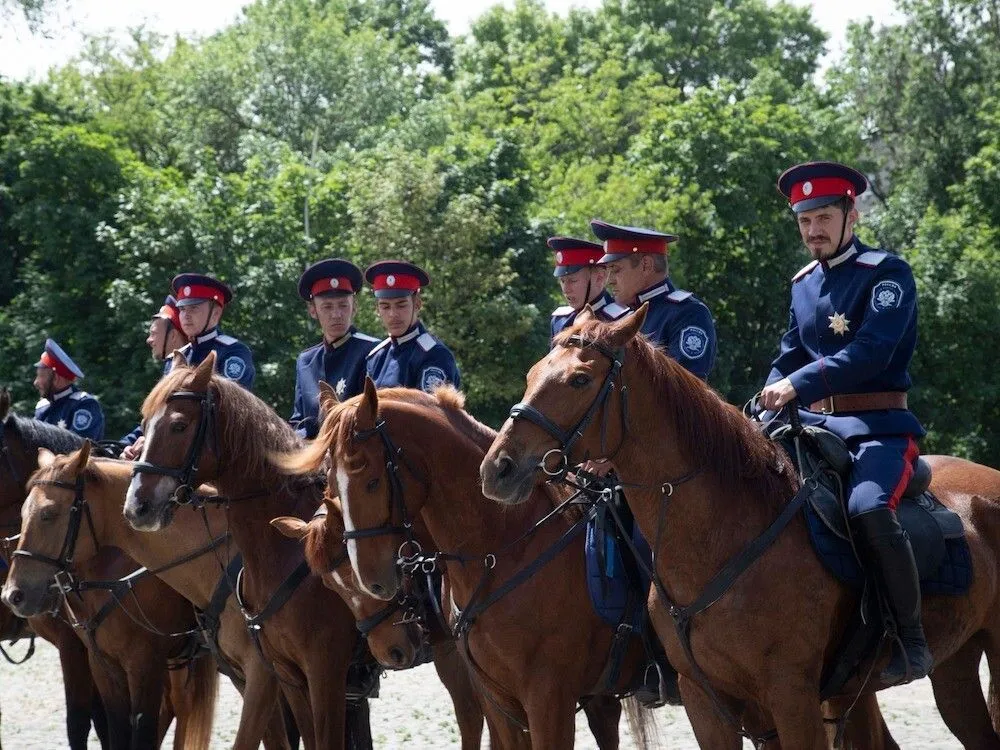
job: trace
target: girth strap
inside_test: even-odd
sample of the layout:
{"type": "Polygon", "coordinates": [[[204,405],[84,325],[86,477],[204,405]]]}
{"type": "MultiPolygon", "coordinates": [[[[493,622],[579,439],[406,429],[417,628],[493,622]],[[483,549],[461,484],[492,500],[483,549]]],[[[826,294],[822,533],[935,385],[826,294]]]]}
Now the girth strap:
{"type": "Polygon", "coordinates": [[[203,611],[195,608],[195,615],[205,645],[214,657],[219,670],[239,686],[245,685],[245,679],[239,675],[235,669],[222,652],[218,641],[221,615],[229,598],[233,591],[231,581],[234,581],[241,570],[243,564],[241,555],[237,554],[233,557],[217,583],[207,608],[203,611]]]}

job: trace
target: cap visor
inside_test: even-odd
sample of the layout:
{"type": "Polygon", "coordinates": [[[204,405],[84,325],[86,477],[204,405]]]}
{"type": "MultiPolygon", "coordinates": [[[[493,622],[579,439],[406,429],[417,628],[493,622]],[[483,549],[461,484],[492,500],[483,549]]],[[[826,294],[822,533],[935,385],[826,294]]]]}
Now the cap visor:
{"type": "Polygon", "coordinates": [[[373,293],[377,299],[384,299],[401,298],[415,294],[415,290],[395,289],[383,289],[381,290],[377,290],[373,293]]]}
{"type": "Polygon", "coordinates": [[[599,259],[598,264],[601,265],[619,261],[632,256],[636,254],[632,253],[625,253],[623,254],[605,254],[599,259]]]}
{"type": "Polygon", "coordinates": [[[847,198],[849,196],[823,196],[820,197],[805,199],[796,203],[792,208],[794,213],[799,213],[830,205],[837,202],[843,198],[847,198]]]}
{"type": "Polygon", "coordinates": [[[212,301],[212,300],[197,298],[187,298],[176,301],[176,305],[178,308],[190,306],[206,302],[212,301]]]}
{"type": "Polygon", "coordinates": [[[555,266],[553,273],[553,277],[563,277],[577,272],[587,267],[582,265],[577,265],[573,266],[555,266]]]}

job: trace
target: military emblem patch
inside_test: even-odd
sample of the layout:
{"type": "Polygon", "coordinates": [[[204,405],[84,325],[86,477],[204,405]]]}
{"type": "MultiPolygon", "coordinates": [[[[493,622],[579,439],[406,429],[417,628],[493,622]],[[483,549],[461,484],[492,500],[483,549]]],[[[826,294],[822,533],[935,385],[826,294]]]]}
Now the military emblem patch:
{"type": "Polygon", "coordinates": [[[705,330],[696,326],[688,326],[683,329],[680,336],[680,349],[682,354],[689,359],[697,359],[704,355],[708,347],[709,338],[705,330]]]}
{"type": "Polygon", "coordinates": [[[901,287],[897,282],[890,280],[883,280],[874,286],[872,293],[871,302],[872,309],[877,312],[898,308],[901,303],[903,295],[901,287]]]}
{"type": "Polygon", "coordinates": [[[223,367],[222,374],[227,378],[233,380],[238,380],[242,377],[246,370],[246,364],[242,358],[236,356],[232,356],[225,360],[223,367]]]}
{"type": "Polygon", "coordinates": [[[65,420],[61,419],[57,421],[56,426],[60,428],[61,429],[66,429],[67,427],[65,420]]]}
{"type": "Polygon", "coordinates": [[[72,420],[72,425],[74,430],[85,430],[91,426],[93,419],[93,415],[88,411],[84,409],[76,411],[72,420]]]}
{"type": "Polygon", "coordinates": [[[842,336],[850,331],[849,325],[851,321],[842,313],[836,313],[833,315],[827,317],[830,322],[829,328],[836,334],[842,336]]]}
{"type": "Polygon", "coordinates": [[[447,382],[447,378],[444,372],[441,368],[434,366],[430,366],[423,370],[421,376],[421,382],[420,386],[423,391],[430,392],[447,382]]]}

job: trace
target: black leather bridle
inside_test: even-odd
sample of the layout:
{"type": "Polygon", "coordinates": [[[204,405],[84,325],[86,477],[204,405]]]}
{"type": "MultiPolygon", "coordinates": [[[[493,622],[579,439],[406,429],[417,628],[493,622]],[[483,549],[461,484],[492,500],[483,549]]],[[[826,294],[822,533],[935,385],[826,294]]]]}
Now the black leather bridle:
{"type": "Polygon", "coordinates": [[[86,502],[84,492],[85,478],[82,471],[73,483],[57,480],[34,480],[30,486],[48,486],[74,491],[74,498],[70,510],[70,515],[66,534],[58,557],[54,558],[24,549],[16,549],[11,554],[16,557],[21,557],[52,566],[56,569],[55,577],[61,588],[66,584],[59,579],[69,577],[69,583],[72,584],[71,568],[82,522],[85,516],[93,541],[97,544],[89,506],[86,502]]]}
{"type": "Polygon", "coordinates": [[[166,399],[167,403],[177,400],[190,400],[199,402],[200,414],[197,428],[183,465],[179,468],[164,466],[143,461],[135,462],[132,469],[132,477],[145,473],[173,477],[180,483],[170,500],[179,505],[183,505],[191,503],[195,495],[193,482],[198,470],[198,460],[209,433],[214,431],[216,410],[213,392],[210,387],[205,392],[179,391],[172,394],[166,399]]]}
{"type": "Polygon", "coordinates": [[[620,381],[617,388],[620,395],[621,438],[618,447],[608,456],[606,449],[608,411],[605,407],[601,424],[601,447],[602,457],[609,459],[618,453],[625,441],[628,421],[628,393],[626,385],[621,380],[621,372],[624,361],[625,348],[612,349],[596,341],[590,341],[578,334],[569,337],[558,345],[566,347],[592,348],[606,357],[611,363],[600,389],[584,414],[572,428],[565,430],[531,404],[522,401],[511,408],[510,417],[514,420],[523,419],[537,426],[559,443],[559,447],[548,450],[541,459],[539,467],[544,473],[555,479],[562,479],[576,462],[571,461],[572,451],[601,408],[606,406],[611,393],[616,388],[615,381],[620,381]],[[557,463],[554,468],[549,468],[549,461],[552,456],[556,457],[557,463]]]}

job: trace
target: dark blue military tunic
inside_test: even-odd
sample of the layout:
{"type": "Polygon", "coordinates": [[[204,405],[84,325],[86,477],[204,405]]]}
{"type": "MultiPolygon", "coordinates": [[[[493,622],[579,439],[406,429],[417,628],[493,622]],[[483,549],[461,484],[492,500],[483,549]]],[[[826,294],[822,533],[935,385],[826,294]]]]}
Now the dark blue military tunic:
{"type": "Polygon", "coordinates": [[[443,383],[449,383],[460,388],[460,374],[453,354],[444,344],[426,330],[422,323],[417,322],[407,333],[394,340],[390,337],[385,339],[371,350],[367,358],[367,372],[378,388],[393,387],[409,387],[429,392],[443,383]]]}
{"type": "Polygon", "coordinates": [[[296,377],[294,407],[290,422],[300,436],[311,439],[316,436],[319,426],[319,381],[323,380],[333,387],[339,400],[343,401],[363,391],[367,356],[377,343],[378,339],[359,332],[352,326],[344,336],[331,344],[321,343],[300,353],[296,363],[296,377]]]}
{"type": "MultiPolygon", "coordinates": [[[[907,369],[915,348],[917,333],[917,307],[915,283],[909,265],[899,256],[865,246],[856,238],[828,260],[807,264],[793,279],[789,329],[781,340],[781,348],[768,379],[768,385],[788,376],[803,406],[836,395],[909,390],[911,383],[907,369]]],[[[848,488],[849,511],[853,515],[887,504],[893,506],[898,500],[918,453],[914,439],[925,433],[917,418],[906,408],[845,413],[823,414],[801,409],[802,423],[826,427],[846,440],[855,460],[848,488]]]]}
{"type": "MultiPolygon", "coordinates": [[[[590,303],[591,307],[597,316],[603,320],[608,321],[618,320],[629,312],[628,308],[616,303],[611,295],[605,290],[598,298],[590,303]]],[[[579,311],[568,305],[556,308],[552,313],[551,322],[550,344],[557,334],[572,325],[579,311]]]]}
{"type": "Polygon", "coordinates": [[[97,441],[103,439],[104,427],[104,416],[100,404],[92,395],[79,389],[74,385],[54,394],[52,400],[43,399],[36,404],[35,419],[73,431],[82,437],[97,441]]]}
{"type": "Polygon", "coordinates": [[[702,379],[706,380],[714,365],[717,344],[714,322],[708,307],[690,292],[675,289],[668,278],[638,294],[634,307],[638,308],[644,303],[649,303],[647,314],[641,330],[648,338],[689,371],[702,379]]]}

